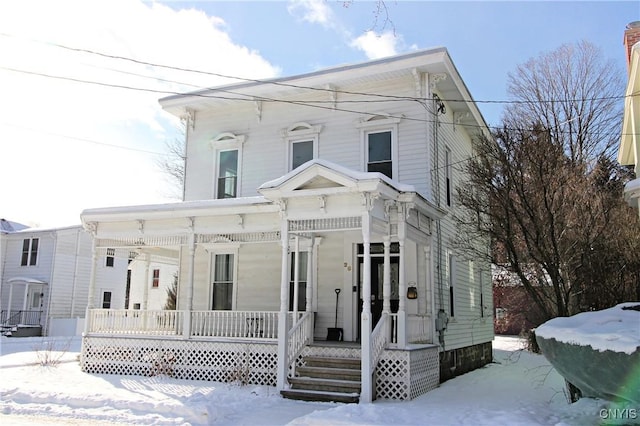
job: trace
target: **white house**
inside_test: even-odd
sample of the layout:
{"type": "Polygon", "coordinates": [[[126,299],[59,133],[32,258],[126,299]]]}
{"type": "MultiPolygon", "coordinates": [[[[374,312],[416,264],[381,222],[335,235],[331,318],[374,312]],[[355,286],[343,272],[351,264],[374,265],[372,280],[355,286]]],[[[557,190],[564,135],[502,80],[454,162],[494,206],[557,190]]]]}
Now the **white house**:
{"type": "MultiPolygon", "coordinates": [[[[618,161],[623,165],[633,165],[636,176],[640,176],[640,143],[638,135],[640,131],[640,98],[637,94],[640,90],[640,21],[628,23],[624,35],[624,43],[628,66],[628,81],[625,93],[623,123],[622,133],[618,156],[618,161]]],[[[627,183],[625,187],[625,198],[631,206],[637,208],[640,197],[640,177],[627,183]]]]}
{"type": "MultiPolygon", "coordinates": [[[[91,236],[81,225],[68,227],[44,229],[10,226],[3,226],[0,232],[0,320],[4,332],[9,332],[13,337],[31,335],[76,335],[81,331],[86,311],[89,279],[92,267],[91,254],[91,236]]],[[[106,308],[115,307],[124,308],[125,286],[127,274],[127,260],[122,257],[110,256],[105,255],[95,266],[96,278],[95,285],[96,305],[106,308]]]]}
{"type": "MultiPolygon", "coordinates": [[[[411,399],[437,386],[440,381],[490,362],[493,333],[490,264],[461,256],[455,249],[455,187],[466,183],[459,165],[473,155],[471,141],[475,134],[486,131],[487,126],[444,47],[359,64],[342,66],[297,76],[263,81],[252,81],[160,99],[163,109],[186,120],[187,156],[184,201],[180,203],[85,210],[81,216],[84,227],[92,233],[96,260],[109,248],[149,253],[156,250],[173,251],[179,259],[178,310],[103,310],[91,303],[83,341],[82,368],[88,372],[126,374],[168,373],[181,378],[273,384],[288,398],[368,402],[376,398],[411,399]]],[[[96,277],[92,275],[89,300],[95,301],[96,277]]]]}
{"type": "Polygon", "coordinates": [[[129,289],[127,293],[128,297],[125,304],[125,308],[149,310],[162,310],[166,306],[168,295],[168,291],[173,285],[174,281],[177,277],[178,269],[178,264],[177,251],[165,250],[161,252],[157,250],[153,254],[145,253],[135,254],[129,264],[129,289]]]}

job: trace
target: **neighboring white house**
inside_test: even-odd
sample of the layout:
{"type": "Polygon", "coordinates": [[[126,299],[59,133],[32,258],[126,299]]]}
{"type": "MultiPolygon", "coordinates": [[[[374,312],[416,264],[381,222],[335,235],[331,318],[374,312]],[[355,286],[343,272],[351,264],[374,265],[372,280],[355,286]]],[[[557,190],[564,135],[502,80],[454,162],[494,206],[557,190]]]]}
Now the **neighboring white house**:
{"type": "MultiPolygon", "coordinates": [[[[79,226],[45,229],[34,229],[25,227],[3,226],[0,233],[0,323],[4,330],[14,336],[39,335],[75,335],[82,331],[87,304],[89,277],[92,269],[91,248],[91,235],[79,226]]],[[[122,257],[106,255],[96,263],[96,296],[95,305],[107,308],[113,307],[124,308],[125,286],[127,275],[127,260],[122,257]]],[[[10,222],[2,220],[5,225],[10,222]]]]}
{"type": "MultiPolygon", "coordinates": [[[[437,386],[440,381],[490,362],[493,330],[490,265],[478,259],[466,259],[455,248],[455,186],[467,184],[460,165],[472,155],[472,138],[488,128],[444,47],[353,65],[342,66],[293,77],[242,83],[164,98],[160,102],[165,110],[185,120],[187,143],[185,199],[182,203],[89,209],[80,215],[100,254],[111,248],[151,253],[155,250],[173,251],[180,261],[177,311],[152,310],[151,291],[146,295],[148,309],[109,311],[90,305],[82,349],[82,368],[87,372],[125,374],[156,374],[161,372],[188,379],[234,381],[276,385],[285,397],[368,402],[375,398],[411,399],[437,386]],[[339,379],[325,372],[339,365],[339,379]]],[[[90,295],[98,290],[95,274],[90,283],[90,295]]]]}
{"type": "Polygon", "coordinates": [[[162,253],[157,251],[153,254],[142,253],[133,257],[129,265],[129,288],[127,304],[125,308],[149,310],[163,310],[167,302],[168,294],[168,290],[172,287],[178,272],[178,260],[175,251],[166,250],[162,253]]]}
{"type": "Polygon", "coordinates": [[[640,146],[639,136],[640,130],[640,94],[640,21],[636,21],[627,25],[624,35],[624,42],[628,66],[628,81],[625,93],[623,124],[621,140],[618,156],[618,161],[623,165],[633,165],[636,178],[625,185],[625,198],[631,206],[638,208],[638,201],[640,197],[640,146]]]}

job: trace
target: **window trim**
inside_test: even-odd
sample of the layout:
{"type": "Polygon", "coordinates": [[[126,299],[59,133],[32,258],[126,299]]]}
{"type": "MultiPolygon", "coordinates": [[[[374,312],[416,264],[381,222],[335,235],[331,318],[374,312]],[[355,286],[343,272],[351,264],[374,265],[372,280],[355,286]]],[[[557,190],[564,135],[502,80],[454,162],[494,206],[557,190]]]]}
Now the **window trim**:
{"type": "Polygon", "coordinates": [[[238,150],[236,188],[235,198],[240,197],[242,185],[242,170],[243,146],[246,140],[246,135],[239,135],[229,132],[223,132],[210,140],[210,147],[213,152],[214,169],[212,191],[212,199],[218,199],[218,186],[219,172],[220,152],[227,151],[238,150]]]}
{"type": "Polygon", "coordinates": [[[20,266],[38,266],[39,255],[40,249],[40,237],[30,237],[28,238],[24,238],[23,241],[20,259],[20,266]],[[35,248],[35,252],[34,249],[34,241],[36,241],[35,248]],[[27,246],[25,252],[25,245],[27,246]]]}
{"type": "Polygon", "coordinates": [[[391,131],[391,145],[392,179],[399,182],[399,158],[398,145],[399,123],[403,117],[392,117],[386,113],[380,113],[376,115],[370,115],[360,120],[355,126],[360,130],[361,148],[361,170],[367,173],[368,167],[368,135],[372,133],[379,133],[387,131],[391,131]]]}
{"type": "Polygon", "coordinates": [[[214,286],[215,274],[215,257],[218,255],[224,255],[228,254],[233,255],[233,260],[234,264],[232,269],[233,273],[232,287],[231,310],[236,310],[237,308],[238,267],[239,259],[238,254],[239,250],[239,246],[235,244],[215,243],[211,245],[208,245],[207,249],[210,254],[209,259],[210,264],[209,271],[209,293],[208,310],[214,310],[213,305],[214,286]]]}
{"type": "Polygon", "coordinates": [[[286,172],[293,170],[293,145],[298,142],[312,141],[313,145],[313,159],[319,158],[319,135],[322,130],[323,125],[312,125],[306,122],[297,122],[282,131],[282,136],[286,144],[286,172]]]}

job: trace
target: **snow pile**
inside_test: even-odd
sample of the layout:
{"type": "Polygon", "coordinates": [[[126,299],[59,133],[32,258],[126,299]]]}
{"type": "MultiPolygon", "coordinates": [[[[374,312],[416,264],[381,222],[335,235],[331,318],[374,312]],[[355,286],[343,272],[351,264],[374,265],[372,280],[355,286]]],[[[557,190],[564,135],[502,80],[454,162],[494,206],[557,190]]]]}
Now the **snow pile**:
{"type": "Polygon", "coordinates": [[[544,425],[595,425],[611,418],[608,402],[596,399],[585,399],[569,406],[563,393],[564,381],[542,356],[522,351],[522,342],[519,338],[499,336],[494,343],[494,362],[485,367],[443,383],[440,387],[411,401],[377,401],[371,404],[343,404],[294,401],[281,398],[273,386],[244,386],[211,382],[180,380],[165,376],[147,377],[86,374],[81,372],[77,361],[80,347],[79,339],[51,343],[47,338],[1,338],[0,424],[5,425],[145,425],[285,425],[314,426],[337,425],[544,425]],[[43,347],[60,358],[58,366],[39,366],[37,354],[43,347]]]}
{"type": "Polygon", "coordinates": [[[590,346],[594,349],[603,352],[607,350],[629,354],[636,352],[640,347],[640,311],[629,308],[640,306],[640,302],[626,302],[609,309],[593,312],[585,312],[569,317],[559,317],[548,321],[536,329],[536,335],[546,339],[554,339],[560,342],[582,346],[590,346]]]}

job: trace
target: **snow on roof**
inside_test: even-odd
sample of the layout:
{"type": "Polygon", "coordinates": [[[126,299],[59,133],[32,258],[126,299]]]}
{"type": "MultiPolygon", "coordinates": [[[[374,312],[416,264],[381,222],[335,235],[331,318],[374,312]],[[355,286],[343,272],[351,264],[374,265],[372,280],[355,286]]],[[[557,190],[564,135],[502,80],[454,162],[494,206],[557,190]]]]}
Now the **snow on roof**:
{"type": "Polygon", "coordinates": [[[213,207],[230,206],[250,205],[261,204],[267,204],[271,202],[262,196],[255,196],[251,197],[246,197],[217,199],[186,201],[157,204],[130,206],[108,207],[85,209],[81,214],[81,216],[96,214],[131,213],[144,212],[166,212],[181,211],[195,209],[204,209],[213,207]]]}
{"type": "Polygon", "coordinates": [[[329,161],[321,159],[313,159],[301,165],[297,168],[286,174],[276,179],[263,183],[258,189],[262,189],[278,187],[290,179],[316,164],[339,173],[356,181],[376,179],[380,179],[393,188],[400,192],[416,192],[414,185],[403,184],[394,180],[379,172],[358,172],[329,161]]]}
{"type": "Polygon", "coordinates": [[[640,302],[626,302],[605,310],[580,313],[570,317],[560,317],[552,319],[535,329],[536,335],[546,339],[554,339],[561,342],[583,346],[590,346],[594,349],[603,352],[607,350],[632,354],[640,349],[640,310],[640,302]]]}

